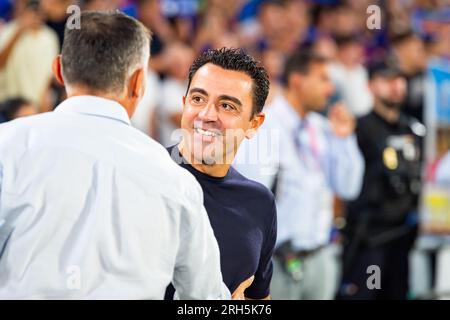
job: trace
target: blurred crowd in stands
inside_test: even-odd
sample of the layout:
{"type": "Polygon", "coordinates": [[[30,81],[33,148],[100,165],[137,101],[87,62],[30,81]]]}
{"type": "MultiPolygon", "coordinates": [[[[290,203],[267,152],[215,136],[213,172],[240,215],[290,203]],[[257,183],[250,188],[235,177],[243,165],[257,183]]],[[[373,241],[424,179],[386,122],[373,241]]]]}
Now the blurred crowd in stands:
{"type": "MultiPolygon", "coordinates": [[[[52,61],[59,52],[64,38],[65,22],[74,11],[66,11],[73,4],[84,10],[120,10],[138,19],[152,31],[151,53],[146,92],[132,120],[133,125],[165,146],[177,143],[177,136],[172,133],[180,126],[182,98],[185,94],[189,66],[198,54],[209,48],[241,47],[261,61],[268,71],[271,83],[269,96],[266,102],[267,109],[287,89],[283,73],[287,59],[297,52],[307,51],[326,58],[329,76],[335,90],[328,99],[327,106],[340,102],[357,118],[367,116],[375,105],[373,93],[369,88],[370,79],[367,66],[373,61],[382,60],[394,65],[400,70],[406,81],[406,97],[402,106],[403,112],[425,124],[426,71],[428,63],[436,58],[450,62],[450,3],[444,0],[225,0],[0,0],[0,123],[20,117],[53,110],[65,97],[64,89],[51,77],[52,61]],[[368,19],[379,19],[379,27],[371,28],[368,19]],[[379,11],[367,11],[374,4],[379,11]]],[[[340,225],[345,214],[345,203],[336,199],[334,208],[336,228],[330,231],[331,241],[339,241],[334,232],[340,225]]],[[[331,281],[339,283],[339,270],[331,281]]],[[[331,288],[336,293],[339,289],[337,284],[331,288]]],[[[329,296],[314,296],[321,299],[329,296]]],[[[326,107],[321,113],[328,113],[326,107]]]]}

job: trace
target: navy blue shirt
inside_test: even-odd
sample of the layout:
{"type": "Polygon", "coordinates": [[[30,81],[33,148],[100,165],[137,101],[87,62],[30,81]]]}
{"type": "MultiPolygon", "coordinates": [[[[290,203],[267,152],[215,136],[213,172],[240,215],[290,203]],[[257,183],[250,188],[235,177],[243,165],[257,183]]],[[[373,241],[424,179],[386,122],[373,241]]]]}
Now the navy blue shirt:
{"type": "Polygon", "coordinates": [[[246,178],[231,167],[225,177],[213,177],[200,172],[184,161],[176,145],[167,149],[175,161],[181,166],[193,174],[203,189],[205,207],[220,250],[221,268],[223,280],[232,294],[241,283],[253,275],[255,276],[253,283],[245,292],[246,297],[256,299],[264,298],[270,294],[269,290],[272,273],[272,259],[276,238],[276,210],[274,197],[270,190],[261,184],[246,178]]]}

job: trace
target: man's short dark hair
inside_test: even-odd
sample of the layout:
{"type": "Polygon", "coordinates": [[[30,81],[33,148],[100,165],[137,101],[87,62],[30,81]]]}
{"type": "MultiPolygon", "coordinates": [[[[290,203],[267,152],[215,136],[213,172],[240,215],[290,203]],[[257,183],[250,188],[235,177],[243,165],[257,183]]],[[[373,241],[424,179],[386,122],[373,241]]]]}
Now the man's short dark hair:
{"type": "Polygon", "coordinates": [[[361,39],[361,38],[358,34],[354,33],[349,33],[347,34],[335,35],[333,38],[338,48],[342,48],[349,45],[358,44],[362,42],[361,39]]]}
{"type": "Polygon", "coordinates": [[[224,69],[242,72],[250,76],[253,82],[253,88],[252,92],[253,98],[253,104],[252,117],[263,109],[266,99],[268,95],[270,82],[269,81],[267,72],[260,62],[256,60],[251,56],[245,53],[244,49],[228,48],[223,48],[219,49],[211,49],[201,54],[192,64],[189,71],[188,85],[186,95],[189,89],[192,79],[197,71],[199,69],[206,64],[211,63],[224,69]]]}
{"type": "Polygon", "coordinates": [[[291,55],[286,61],[283,73],[283,82],[288,85],[289,76],[293,73],[299,73],[305,75],[309,72],[310,66],[314,63],[323,63],[328,62],[326,58],[309,50],[304,51],[298,51],[291,55]]]}
{"type": "Polygon", "coordinates": [[[410,40],[414,39],[418,37],[411,29],[407,29],[391,34],[390,37],[390,42],[392,46],[397,46],[401,45],[406,42],[410,40]]]}
{"type": "Polygon", "coordinates": [[[68,84],[82,85],[95,91],[104,92],[117,92],[122,90],[132,68],[139,66],[147,56],[145,50],[149,50],[150,32],[138,21],[118,11],[108,12],[85,11],[81,13],[80,29],[70,29],[66,27],[62,52],[62,71],[64,79],[68,84]]]}

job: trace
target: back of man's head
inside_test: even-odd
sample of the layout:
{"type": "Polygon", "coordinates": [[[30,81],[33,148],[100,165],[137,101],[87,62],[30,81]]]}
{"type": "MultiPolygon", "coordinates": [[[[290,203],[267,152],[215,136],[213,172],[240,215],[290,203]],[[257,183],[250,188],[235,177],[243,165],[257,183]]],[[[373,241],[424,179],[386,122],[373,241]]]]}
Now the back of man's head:
{"type": "Polygon", "coordinates": [[[87,11],[81,13],[80,29],[72,29],[66,28],[61,58],[62,66],[62,75],[67,86],[80,86],[99,93],[121,93],[129,76],[136,70],[146,66],[149,56],[150,32],[139,22],[133,18],[119,12],[103,12],[87,11]]]}

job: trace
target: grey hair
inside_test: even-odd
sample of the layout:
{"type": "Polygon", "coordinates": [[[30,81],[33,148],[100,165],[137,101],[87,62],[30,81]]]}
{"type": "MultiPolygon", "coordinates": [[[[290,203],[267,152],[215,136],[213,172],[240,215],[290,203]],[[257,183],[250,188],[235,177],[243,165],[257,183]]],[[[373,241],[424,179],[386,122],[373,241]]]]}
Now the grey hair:
{"type": "Polygon", "coordinates": [[[151,33],[144,25],[135,19],[118,11],[108,12],[86,11],[81,13],[81,29],[71,29],[66,26],[64,40],[62,48],[62,75],[67,85],[82,85],[94,91],[106,93],[121,93],[130,75],[139,68],[146,66],[150,52],[151,33]]]}

